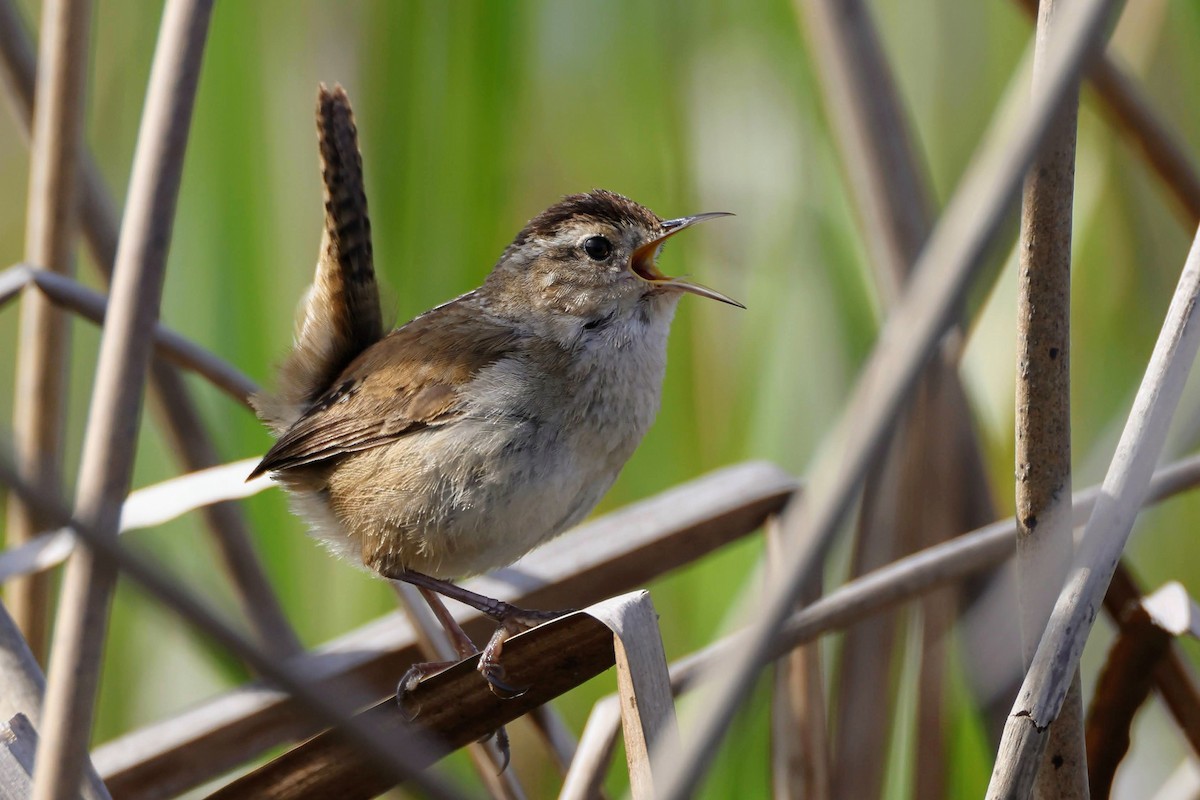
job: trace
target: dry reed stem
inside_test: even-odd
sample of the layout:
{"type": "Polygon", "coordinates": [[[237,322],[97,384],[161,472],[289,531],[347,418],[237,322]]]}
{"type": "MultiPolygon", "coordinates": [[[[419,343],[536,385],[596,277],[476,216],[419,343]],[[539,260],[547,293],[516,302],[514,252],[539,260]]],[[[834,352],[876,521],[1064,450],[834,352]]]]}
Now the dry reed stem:
{"type": "MultiPolygon", "coordinates": [[[[284,655],[297,653],[301,647],[268,583],[258,555],[254,549],[244,515],[235,505],[217,505],[205,510],[204,520],[244,613],[267,646],[284,655]]],[[[195,404],[178,370],[157,361],[151,364],[152,410],[162,419],[171,447],[187,470],[194,471],[217,464],[220,459],[195,404]]],[[[86,147],[79,153],[79,216],[92,259],[106,281],[110,281],[117,247],[118,213],[104,180],[86,147]]],[[[31,126],[36,62],[29,38],[11,0],[0,0],[0,63],[15,109],[15,114],[26,133],[31,126]]]]}
{"type": "Polygon", "coordinates": [[[28,504],[45,516],[71,528],[88,545],[88,551],[135,582],[150,595],[175,612],[212,640],[243,660],[320,721],[335,728],[382,771],[398,780],[410,780],[433,798],[458,798],[457,792],[441,778],[413,766],[418,759],[428,759],[429,745],[407,731],[385,732],[367,721],[357,720],[346,710],[365,706],[373,698],[353,681],[324,682],[318,688],[303,658],[280,660],[267,653],[229,625],[154,564],[125,550],[109,536],[70,516],[59,500],[22,481],[7,458],[0,456],[0,483],[6,484],[28,504]]]}
{"type": "Polygon", "coordinates": [[[566,721],[551,703],[536,709],[528,715],[527,719],[543,740],[553,763],[560,773],[565,776],[578,751],[578,741],[566,721]]]}
{"type": "MultiPolygon", "coordinates": [[[[897,89],[867,5],[858,0],[807,0],[793,4],[804,16],[809,42],[820,74],[825,106],[830,116],[871,259],[878,292],[887,306],[893,305],[930,231],[933,214],[930,192],[897,89]]],[[[965,394],[957,380],[956,360],[946,348],[924,371],[914,398],[891,434],[891,443],[866,477],[856,535],[852,576],[991,520],[995,516],[965,394]],[[935,504],[914,502],[932,491],[959,501],[935,504]]],[[[847,632],[842,653],[835,707],[836,755],[833,783],[836,796],[878,796],[883,785],[890,729],[875,722],[883,709],[891,708],[895,694],[895,656],[899,619],[880,615],[847,632]]],[[[922,738],[914,770],[918,797],[943,797],[942,695],[944,686],[941,642],[953,616],[954,595],[929,598],[923,605],[923,655],[918,688],[919,728],[922,738]]]]}
{"type": "Polygon", "coordinates": [[[842,156],[839,163],[848,177],[876,284],[886,307],[895,303],[932,226],[934,214],[927,181],[920,164],[907,117],[867,5],[860,0],[793,0],[796,13],[801,16],[821,82],[820,86],[842,156]]]}
{"type": "MultiPolygon", "coordinates": [[[[408,696],[405,709],[416,714],[413,724],[444,744],[446,753],[523,714],[617,664],[621,717],[629,759],[632,797],[653,797],[652,757],[664,740],[676,736],[672,694],[656,616],[647,591],[638,591],[613,598],[544,624],[505,643],[505,666],[511,680],[530,689],[516,698],[498,699],[474,671],[478,655],[425,680],[408,696]]],[[[303,797],[336,796],[349,800],[372,797],[392,785],[384,777],[371,774],[354,750],[327,731],[213,794],[214,800],[261,798],[296,800],[303,797]]],[[[398,725],[405,714],[390,697],[363,713],[385,727],[398,725]]]]}
{"type": "MultiPolygon", "coordinates": [[[[0,695],[0,720],[24,719],[31,737],[28,741],[31,745],[36,743],[36,732],[32,726],[40,719],[45,682],[41,668],[4,606],[0,602],[0,686],[4,687],[0,695]]],[[[82,793],[84,800],[107,800],[109,793],[89,761],[85,766],[85,782],[82,793]]],[[[19,793],[7,792],[0,775],[0,797],[25,797],[29,795],[28,787],[19,793]]],[[[32,776],[32,759],[26,765],[26,784],[32,776]]],[[[9,730],[15,734],[23,732],[19,727],[9,730]]]]}
{"type": "Polygon", "coordinates": [[[613,694],[599,700],[593,706],[580,738],[577,752],[568,770],[557,800],[592,800],[600,795],[602,785],[614,753],[621,720],[620,696],[613,694]]]}
{"type": "Polygon", "coordinates": [[[1006,208],[1017,193],[1021,177],[1031,161],[1055,111],[1077,77],[1083,61],[1098,40],[1111,6],[1110,0],[1090,0],[1068,8],[1061,34],[1054,37],[1046,87],[1026,106],[1009,95],[915,267],[908,290],[883,329],[844,414],[829,437],[812,472],[814,482],[802,503],[790,504],[783,517],[790,551],[785,558],[786,580],[775,589],[744,648],[722,667],[723,678],[713,688],[713,697],[700,712],[690,742],[673,762],[662,797],[677,800],[693,795],[710,763],[731,714],[741,704],[796,596],[821,561],[867,467],[918,374],[955,315],[968,283],[982,262],[988,244],[999,231],[1006,208]],[[1001,140],[999,130],[1014,131],[1001,140]]]}
{"type": "MultiPolygon", "coordinates": [[[[150,336],[157,316],[184,153],[205,38],[212,5],[211,0],[177,0],[167,4],[152,69],[115,268],[111,307],[101,341],[96,378],[84,441],[76,503],[77,518],[102,537],[115,539],[121,506],[131,479],[142,393],[151,351],[150,336]]],[[[79,550],[68,562],[56,627],[41,728],[43,739],[35,772],[34,800],[66,800],[77,792],[88,745],[112,591],[117,571],[89,550],[79,550]]]]}
{"type": "Polygon", "coordinates": [[[24,714],[17,714],[0,724],[0,797],[15,798],[27,797],[33,788],[31,779],[37,743],[37,736],[32,724],[24,714]]]}
{"type": "Polygon", "coordinates": [[[675,745],[679,735],[669,674],[656,614],[648,592],[643,590],[614,598],[592,607],[589,611],[612,631],[617,680],[631,794],[634,800],[650,800],[655,797],[662,752],[675,745]]]}
{"type": "MultiPolygon", "coordinates": [[[[827,800],[831,797],[829,740],[821,654],[819,641],[790,652],[776,662],[771,712],[771,755],[772,795],[777,800],[827,800]]],[[[772,561],[778,557],[782,545],[778,517],[772,516],[764,527],[765,546],[772,561]]],[[[816,581],[805,589],[800,600],[801,607],[819,599],[822,591],[820,582],[816,581]]]]}
{"type": "Polygon", "coordinates": [[[44,687],[44,677],[34,655],[4,605],[0,602],[0,684],[5,688],[0,694],[0,719],[8,719],[17,714],[25,714],[33,720],[40,720],[44,687]]]}
{"type": "MultiPolygon", "coordinates": [[[[0,798],[25,798],[31,796],[34,765],[39,737],[33,724],[25,714],[17,713],[4,724],[0,724],[0,798]]],[[[78,796],[82,800],[112,800],[107,789],[89,765],[85,775],[85,781],[78,796]]]]}
{"type": "Polygon", "coordinates": [[[1193,317],[1200,295],[1200,231],[1190,251],[1165,320],[1103,486],[1102,494],[1087,524],[1079,552],[1056,605],[1004,731],[988,794],[992,798],[1026,797],[1047,743],[1046,729],[1057,717],[1082,651],[1139,509],[1143,506],[1154,464],[1165,442],[1168,427],[1200,343],[1200,325],[1193,317]]]}
{"type": "MultiPolygon", "coordinates": [[[[25,259],[53,272],[68,274],[73,271],[77,213],[76,193],[78,154],[83,140],[85,97],[91,0],[47,0],[42,9],[41,62],[45,65],[37,82],[35,110],[33,116],[25,259]]],[[[35,292],[25,291],[22,302],[16,377],[14,383],[14,445],[19,469],[26,479],[57,490],[63,485],[62,478],[69,336],[68,317],[35,292]]],[[[14,618],[38,659],[45,659],[48,633],[49,583],[40,575],[13,584],[8,595],[14,618]]],[[[16,500],[8,504],[8,540],[22,544],[46,525],[16,500]]]]}
{"type": "MultiPolygon", "coordinates": [[[[256,457],[176,477],[132,491],[122,505],[119,533],[160,525],[193,511],[219,503],[251,496],[273,485],[268,478],[246,482],[243,477],[250,472],[260,459],[256,457]]],[[[16,576],[42,571],[65,561],[76,545],[73,535],[66,528],[43,533],[25,545],[0,551],[0,585],[16,576]]]]}
{"type": "MultiPolygon", "coordinates": [[[[994,568],[1015,554],[1016,521],[1004,519],[899,560],[848,583],[790,616],[768,655],[778,658],[819,637],[845,628],[875,614],[975,573],[994,568]]],[[[565,785],[571,787],[571,799],[587,796],[588,787],[600,784],[618,732],[617,695],[611,695],[597,703],[581,737],[580,752],[584,760],[572,765],[565,785]]],[[[707,669],[724,663],[745,644],[746,630],[721,640],[670,665],[672,689],[677,693],[690,691],[699,684],[707,669]]],[[[1156,471],[1152,480],[1147,506],[1200,486],[1200,456],[1192,456],[1156,471]]],[[[1100,493],[1100,486],[1093,486],[1074,494],[1073,513],[1076,524],[1084,524],[1094,508],[1100,493]]]]}
{"type": "MultiPolygon", "coordinates": [[[[1049,615],[1053,601],[1063,583],[1073,552],[1071,509],[1071,441],[1069,352],[1071,255],[1078,93],[1078,82],[1064,98],[1025,180],[1019,247],[1016,394],[1016,454],[1017,584],[1023,663],[1028,667],[1049,615]]],[[[1080,683],[1077,671],[1063,716],[1054,724],[1034,794],[1046,800],[1088,797],[1080,683]]],[[[1042,0],[1039,6],[1033,66],[1034,91],[1045,78],[1047,51],[1063,6],[1059,0],[1042,0]]]]}

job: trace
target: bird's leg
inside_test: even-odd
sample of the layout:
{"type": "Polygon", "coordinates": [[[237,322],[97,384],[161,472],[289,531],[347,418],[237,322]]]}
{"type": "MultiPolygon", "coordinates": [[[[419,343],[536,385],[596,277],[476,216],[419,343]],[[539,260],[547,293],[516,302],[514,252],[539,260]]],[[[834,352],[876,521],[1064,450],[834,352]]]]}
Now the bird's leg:
{"type": "MultiPolygon", "coordinates": [[[[437,593],[429,589],[420,586],[416,587],[428,605],[434,616],[445,632],[459,659],[466,659],[478,654],[478,649],[446,607],[437,593]]],[[[429,662],[412,665],[401,679],[397,691],[397,702],[404,708],[404,701],[407,694],[412,691],[423,678],[449,667],[456,662],[429,662]]],[[[502,726],[479,741],[486,741],[494,736],[501,759],[499,771],[503,773],[510,761],[511,753],[507,730],[502,726]]],[[[405,709],[405,713],[411,721],[419,711],[413,712],[405,709]]]]}
{"type": "MultiPolygon", "coordinates": [[[[446,608],[438,595],[431,590],[421,587],[417,587],[437,620],[445,632],[460,661],[469,658],[480,652],[446,608]]],[[[410,692],[425,678],[454,665],[457,661],[432,661],[413,664],[400,679],[397,689],[397,698],[403,706],[403,698],[410,692]]],[[[420,709],[408,713],[413,719],[420,709]]]]}
{"type": "Polygon", "coordinates": [[[570,611],[545,611],[529,610],[468,590],[449,581],[431,577],[422,573],[408,570],[397,570],[386,573],[385,577],[410,583],[420,588],[430,590],[451,599],[469,606],[499,622],[512,618],[530,621],[525,627],[531,627],[535,625],[561,616],[570,611]]]}
{"type": "MultiPolygon", "coordinates": [[[[398,570],[388,573],[386,577],[407,582],[416,586],[428,597],[428,592],[434,592],[467,605],[498,621],[500,625],[483,651],[477,668],[497,695],[503,697],[518,697],[529,689],[511,686],[504,681],[504,668],[498,661],[504,642],[513,635],[570,612],[528,610],[467,590],[453,583],[408,570],[398,570]]],[[[401,684],[409,692],[420,680],[432,672],[414,673],[415,668],[427,665],[414,665],[405,677],[409,685],[401,684]]],[[[442,612],[457,628],[457,624],[442,606],[442,612]]],[[[437,608],[431,603],[437,615],[437,608]]]]}
{"type": "Polygon", "coordinates": [[[464,659],[469,658],[479,652],[477,648],[448,610],[437,593],[429,589],[417,586],[418,590],[426,601],[435,617],[446,633],[459,658],[464,659]]]}

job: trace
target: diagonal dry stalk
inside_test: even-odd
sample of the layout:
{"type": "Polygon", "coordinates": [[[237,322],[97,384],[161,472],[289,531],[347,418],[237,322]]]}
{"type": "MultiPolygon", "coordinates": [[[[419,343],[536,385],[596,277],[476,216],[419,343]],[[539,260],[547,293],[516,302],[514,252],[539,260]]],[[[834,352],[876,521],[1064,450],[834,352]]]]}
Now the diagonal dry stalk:
{"type": "Polygon", "coordinates": [[[994,125],[916,263],[908,291],[888,320],[842,416],[827,445],[812,472],[813,482],[802,503],[790,505],[784,516],[790,550],[784,560],[787,578],[775,587],[745,648],[731,660],[709,703],[700,710],[691,741],[673,762],[663,796],[679,800],[693,793],[711,760],[729,716],[745,697],[775,635],[804,584],[818,567],[859,483],[905,396],[956,312],[969,280],[982,263],[984,251],[1001,226],[1005,209],[1017,193],[1022,175],[1032,160],[1054,112],[1075,81],[1085,57],[1095,47],[1111,6],[1106,0],[1093,0],[1072,5],[1054,42],[1046,85],[1027,106],[1019,109],[1011,94],[995,119],[1017,122],[1007,129],[1014,132],[1001,141],[999,124],[994,125]]]}
{"type": "MultiPolygon", "coordinates": [[[[255,457],[173,478],[132,491],[122,505],[119,533],[157,526],[178,518],[189,512],[203,509],[216,503],[222,503],[251,496],[271,486],[269,479],[246,482],[243,477],[260,461],[255,457]]],[[[0,551],[0,584],[19,576],[41,572],[65,561],[77,545],[70,531],[64,528],[44,533],[24,545],[0,551]]]]}
{"type": "MultiPolygon", "coordinates": [[[[300,645],[267,581],[264,569],[253,547],[244,514],[232,503],[209,507],[203,516],[245,614],[266,644],[283,655],[298,652],[300,645]]],[[[156,361],[151,366],[151,395],[156,413],[164,419],[166,432],[171,437],[172,451],[178,453],[187,470],[194,471],[219,463],[216,449],[202,421],[199,411],[178,371],[156,361]]],[[[96,164],[85,149],[79,152],[79,219],[93,259],[106,281],[110,281],[117,250],[118,217],[115,205],[96,164]]],[[[28,36],[12,0],[0,0],[0,73],[5,77],[19,123],[27,130],[31,125],[36,62],[28,36]]],[[[48,272],[42,274],[67,281],[64,276],[48,272]]],[[[45,282],[37,284],[47,292],[45,282]]]]}
{"type": "MultiPolygon", "coordinates": [[[[1028,668],[1054,598],[1064,579],[1072,555],[1070,375],[1069,371],[1071,251],[1078,93],[1078,85],[1065,96],[1025,182],[1019,249],[1016,394],[1016,464],[1017,576],[1023,661],[1028,668]]],[[[1084,749],[1080,679],[1076,672],[1064,712],[1056,722],[1037,782],[1037,798],[1082,798],[1088,795],[1084,749]]],[[[1033,70],[1034,90],[1044,78],[1048,48],[1063,5],[1057,0],[1042,0],[1038,14],[1033,70]]]]}
{"type": "Polygon", "coordinates": [[[1048,740],[1046,732],[1059,713],[1092,626],[1139,510],[1144,502],[1152,470],[1165,442],[1167,429],[1200,344],[1200,326],[1193,316],[1200,297],[1200,232],[1194,240],[1160,334],[1105,481],[1103,491],[1085,529],[1081,547],[1053,611],[1005,730],[988,794],[992,798],[1023,797],[1027,795],[1048,740]]]}
{"type": "MultiPolygon", "coordinates": [[[[86,76],[88,61],[87,41],[92,0],[48,0],[43,8],[41,60],[44,66],[36,87],[36,110],[32,124],[32,143],[25,258],[29,262],[62,274],[72,273],[77,217],[76,191],[78,155],[83,139],[86,76]]],[[[67,316],[36,292],[26,290],[22,304],[18,366],[14,389],[14,443],[22,476],[57,491],[62,485],[68,342],[67,316]]],[[[46,578],[37,575],[12,586],[10,600],[15,618],[38,658],[46,657],[49,586],[46,578]]],[[[17,500],[8,507],[8,541],[25,542],[46,526],[17,500]]]]}
{"type": "MultiPolygon", "coordinates": [[[[114,273],[112,301],[101,343],[96,382],[85,435],[76,503],[78,521],[105,538],[115,538],[122,501],[129,488],[144,383],[151,352],[150,335],[157,318],[169,242],[200,63],[212,8],[212,0],[177,0],[167,4],[152,69],[114,273]]],[[[116,577],[115,569],[87,549],[76,552],[68,563],[50,665],[33,797],[43,800],[72,797],[77,791],[90,733],[109,607],[116,577]]]]}
{"type": "MultiPolygon", "coordinates": [[[[831,118],[871,260],[878,294],[893,306],[932,227],[933,212],[928,183],[901,100],[868,7],[859,0],[806,0],[794,4],[803,19],[820,74],[825,106],[831,118]]],[[[947,348],[926,367],[912,400],[891,434],[890,443],[865,480],[852,572],[853,576],[982,524],[995,516],[966,397],[957,375],[957,356],[947,348]],[[947,499],[938,504],[919,501],[935,492],[947,499]]],[[[842,652],[834,728],[838,739],[834,784],[836,796],[877,796],[883,786],[890,728],[876,724],[880,710],[892,707],[898,617],[879,616],[847,632],[842,652]]],[[[945,684],[943,650],[953,615],[953,595],[937,595],[922,602],[922,664],[917,705],[922,742],[915,769],[917,797],[943,797],[942,697],[945,684]]]]}
{"type": "MultiPolygon", "coordinates": [[[[771,744],[772,794],[778,800],[806,798],[810,800],[827,800],[831,797],[829,741],[821,650],[818,642],[797,649],[775,663],[774,690],[770,721],[771,744]]],[[[778,517],[772,515],[764,526],[765,546],[772,561],[778,557],[782,543],[778,517]]],[[[806,588],[801,600],[801,607],[819,599],[822,592],[819,582],[806,588]]]]}

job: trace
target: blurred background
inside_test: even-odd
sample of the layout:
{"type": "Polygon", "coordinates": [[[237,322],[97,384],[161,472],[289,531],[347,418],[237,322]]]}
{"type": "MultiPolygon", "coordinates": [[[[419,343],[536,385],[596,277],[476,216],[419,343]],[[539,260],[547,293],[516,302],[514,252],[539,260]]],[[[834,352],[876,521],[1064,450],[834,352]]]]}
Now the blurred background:
{"type": "MultiPolygon", "coordinates": [[[[693,298],[684,299],[673,329],[663,411],[598,513],[653,494],[719,466],[764,458],[800,475],[839,411],[881,321],[862,230],[852,207],[798,15],[786,0],[665,2],[325,2],[258,0],[217,3],[194,118],[164,295],[163,321],[264,382],[289,347],[294,310],[311,276],[322,225],[313,113],[317,82],[341,82],[354,102],[363,153],[378,269],[397,323],[476,286],[524,221],[563,195],[602,186],[628,195],[666,217],[723,209],[738,214],[674,240],[659,263],[667,274],[690,274],[747,304],[747,312],[693,298]]],[[[1182,213],[1098,113],[1085,90],[1079,130],[1073,300],[1073,434],[1077,489],[1102,478],[1193,235],[1182,213]]],[[[1011,0],[879,0],[873,10],[940,207],[952,192],[1030,40],[1031,22],[1011,0]]],[[[117,592],[96,731],[97,744],[247,679],[243,669],[124,584],[117,592]]],[[[381,582],[326,555],[274,489],[246,502],[267,570],[306,646],[316,645],[396,607],[394,596],[381,582]]],[[[161,7],[150,0],[98,0],[94,14],[86,139],[118,199],[124,195],[161,7]]],[[[962,365],[998,508],[1012,511],[1015,221],[995,257],[996,288],[972,294],[973,322],[962,365]]],[[[1144,0],[1129,4],[1109,44],[1194,152],[1200,152],[1200,106],[1195,102],[1200,6],[1188,0],[1144,0]]],[[[669,659],[691,652],[732,624],[725,617],[760,553],[761,538],[752,537],[652,586],[669,659]]],[[[1199,500],[1185,496],[1145,515],[1131,543],[1132,564],[1148,588],[1175,578],[1200,591],[1200,562],[1192,558],[1199,500]]],[[[769,791],[765,692],[759,692],[731,730],[704,796],[764,797],[769,791]]],[[[234,616],[237,609],[197,522],[186,519],[130,538],[234,616]]],[[[952,796],[978,796],[987,782],[994,751],[962,674],[954,674],[948,720],[952,796]]],[[[13,116],[0,115],[0,267],[22,259],[29,158],[13,116]]],[[[1159,786],[1187,755],[1186,745],[1157,706],[1141,715],[1133,752],[1117,783],[1125,797],[1159,786]]],[[[226,461],[264,453],[271,439],[250,413],[191,378],[226,461]]],[[[73,325],[68,477],[77,464],[99,335],[92,324],[73,325]]],[[[904,758],[921,744],[904,706],[890,719],[893,771],[886,797],[908,797],[904,758]]],[[[176,470],[155,426],[146,422],[140,440],[135,487],[161,480],[176,470]]],[[[516,727],[513,765],[533,795],[552,795],[559,781],[516,727]]],[[[614,689],[610,673],[556,702],[572,727],[580,729],[592,702],[614,689]]],[[[1193,390],[1181,409],[1170,448],[1175,455],[1195,448],[1200,395],[1193,390]]],[[[0,311],[0,386],[10,386],[15,363],[17,311],[0,311]]],[[[1101,622],[1085,660],[1085,698],[1109,633],[1101,622]]],[[[618,793],[626,781],[620,756],[608,785],[618,793]]],[[[0,418],[11,419],[12,391],[0,391],[0,418]]],[[[24,0],[27,24],[38,19],[39,3],[24,0]]],[[[98,286],[95,270],[81,262],[81,280],[98,286]]]]}

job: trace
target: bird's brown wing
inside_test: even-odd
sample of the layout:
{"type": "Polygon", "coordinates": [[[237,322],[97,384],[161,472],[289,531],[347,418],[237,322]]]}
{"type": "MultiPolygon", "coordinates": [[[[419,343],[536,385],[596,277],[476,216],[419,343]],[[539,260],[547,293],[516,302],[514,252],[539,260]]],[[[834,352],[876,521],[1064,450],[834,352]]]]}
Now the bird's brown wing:
{"type": "Polygon", "coordinates": [[[517,341],[510,329],[482,319],[466,297],[415,319],[365,351],[334,381],[332,386],[284,433],[251,474],[250,479],[266,472],[281,472],[378,446],[421,429],[450,423],[461,415],[463,407],[462,389],[483,369],[514,350],[517,341]]]}

